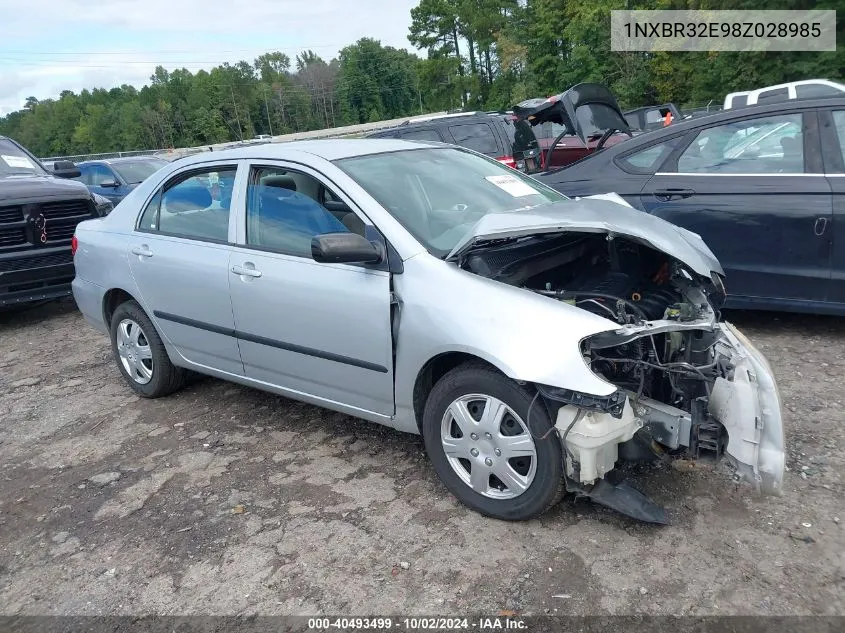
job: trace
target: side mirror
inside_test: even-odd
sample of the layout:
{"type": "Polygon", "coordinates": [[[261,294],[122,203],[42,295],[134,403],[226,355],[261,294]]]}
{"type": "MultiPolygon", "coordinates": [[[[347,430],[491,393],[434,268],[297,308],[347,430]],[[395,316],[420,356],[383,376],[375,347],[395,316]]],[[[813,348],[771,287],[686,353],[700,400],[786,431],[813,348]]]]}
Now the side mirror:
{"type": "Polygon", "coordinates": [[[313,236],[311,243],[311,253],[314,260],[321,263],[379,263],[382,259],[382,254],[375,245],[357,233],[345,232],[329,233],[313,236]]]}
{"type": "Polygon", "coordinates": [[[100,187],[109,188],[115,188],[119,186],[117,182],[115,180],[111,179],[112,180],[108,180],[102,181],[99,185],[100,187]]]}
{"type": "Polygon", "coordinates": [[[81,176],[81,172],[77,166],[71,161],[61,160],[63,161],[56,161],[53,166],[53,170],[52,175],[62,178],[76,178],[81,176]]]}

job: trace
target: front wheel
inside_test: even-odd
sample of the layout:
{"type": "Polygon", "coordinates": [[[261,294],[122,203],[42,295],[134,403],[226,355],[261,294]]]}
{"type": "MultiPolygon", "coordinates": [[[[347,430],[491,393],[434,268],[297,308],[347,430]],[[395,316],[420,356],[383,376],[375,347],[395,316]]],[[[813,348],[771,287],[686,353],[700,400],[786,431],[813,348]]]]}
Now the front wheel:
{"type": "Polygon", "coordinates": [[[427,452],[438,475],[449,490],[466,505],[485,515],[504,520],[525,520],[535,517],[559,501],[563,493],[561,445],[545,407],[533,393],[488,366],[477,364],[465,364],[452,370],[436,383],[428,397],[423,418],[423,434],[427,452]]]}

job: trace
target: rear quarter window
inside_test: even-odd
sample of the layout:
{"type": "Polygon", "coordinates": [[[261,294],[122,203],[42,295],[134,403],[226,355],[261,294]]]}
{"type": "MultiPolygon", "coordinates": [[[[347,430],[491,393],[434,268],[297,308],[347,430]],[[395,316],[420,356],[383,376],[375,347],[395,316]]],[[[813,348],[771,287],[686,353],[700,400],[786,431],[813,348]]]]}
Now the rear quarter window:
{"type": "Polygon", "coordinates": [[[805,84],[796,86],[796,96],[801,99],[806,99],[822,97],[837,96],[845,96],[845,92],[839,90],[835,87],[823,84],[805,84]]]}
{"type": "Polygon", "coordinates": [[[766,91],[759,93],[757,100],[757,104],[772,103],[789,100],[789,92],[787,87],[778,89],[766,91]]]}
{"type": "Polygon", "coordinates": [[[748,101],[748,95],[738,95],[733,98],[731,103],[732,107],[739,107],[746,106],[748,101]]]}
{"type": "Polygon", "coordinates": [[[625,172],[640,174],[654,174],[666,160],[674,148],[678,146],[682,136],[677,136],[662,142],[624,154],[616,158],[616,162],[625,172]]]}

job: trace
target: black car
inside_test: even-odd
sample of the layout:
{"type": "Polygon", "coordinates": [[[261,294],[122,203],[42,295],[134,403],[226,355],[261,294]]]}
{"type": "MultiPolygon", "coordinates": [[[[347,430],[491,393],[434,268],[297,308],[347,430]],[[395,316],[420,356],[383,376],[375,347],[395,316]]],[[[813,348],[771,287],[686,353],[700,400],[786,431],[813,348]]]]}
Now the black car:
{"type": "Polygon", "coordinates": [[[98,202],[82,183],[66,179],[78,177],[80,172],[70,161],[56,161],[53,171],[47,172],[35,157],[11,139],[0,136],[0,309],[31,302],[70,295],[74,272],[71,242],[77,224],[81,221],[107,214],[112,208],[111,203],[102,199],[98,202]]]}
{"type": "Polygon", "coordinates": [[[663,129],[640,135],[591,155],[563,169],[538,175],[539,180],[572,197],[611,192],[619,194],[632,206],[665,219],[699,234],[721,261],[727,275],[728,307],[771,309],[845,315],[845,98],[827,98],[747,107],[675,123],[663,129]]]}
{"type": "Polygon", "coordinates": [[[397,138],[405,140],[418,140],[443,142],[468,148],[491,157],[513,168],[532,173],[540,168],[540,147],[529,124],[510,113],[502,113],[468,112],[416,118],[408,120],[396,127],[367,134],[367,138],[397,138]]]}

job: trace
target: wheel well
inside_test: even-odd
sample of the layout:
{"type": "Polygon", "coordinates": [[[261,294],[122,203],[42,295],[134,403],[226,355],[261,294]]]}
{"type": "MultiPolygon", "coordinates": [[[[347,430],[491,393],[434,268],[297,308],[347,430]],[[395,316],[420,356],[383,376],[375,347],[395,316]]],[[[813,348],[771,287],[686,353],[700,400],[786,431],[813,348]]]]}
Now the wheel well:
{"type": "Polygon", "coordinates": [[[433,387],[446,373],[458,366],[469,362],[480,363],[499,371],[494,365],[472,354],[460,352],[447,352],[434,357],[425,364],[417,376],[413,392],[413,407],[417,425],[421,432],[422,419],[427,398],[433,387]]]}
{"type": "Polygon", "coordinates": [[[103,311],[104,321],[107,328],[111,327],[111,319],[114,312],[118,306],[127,301],[134,300],[134,297],[122,289],[117,288],[109,290],[105,295],[103,302],[103,311]]]}

